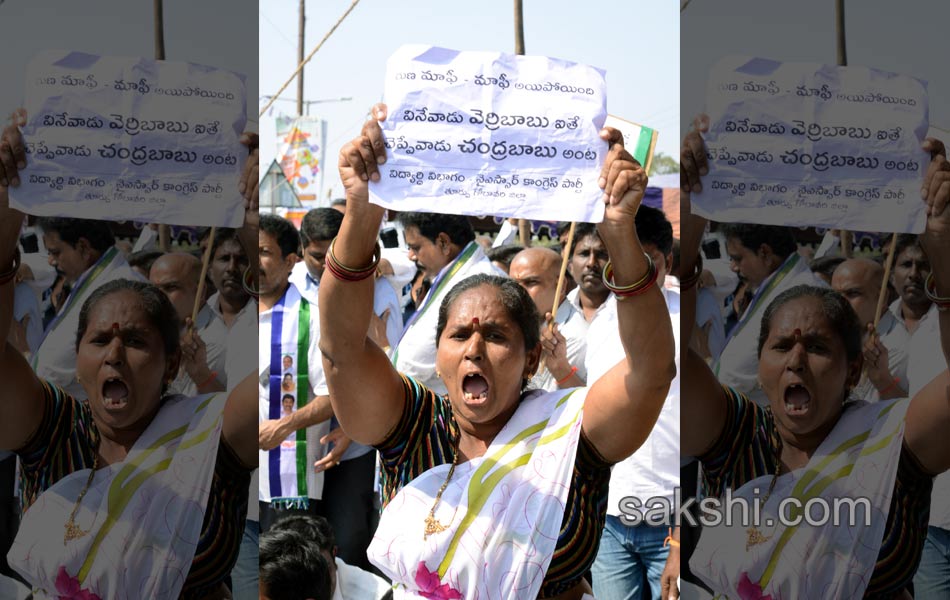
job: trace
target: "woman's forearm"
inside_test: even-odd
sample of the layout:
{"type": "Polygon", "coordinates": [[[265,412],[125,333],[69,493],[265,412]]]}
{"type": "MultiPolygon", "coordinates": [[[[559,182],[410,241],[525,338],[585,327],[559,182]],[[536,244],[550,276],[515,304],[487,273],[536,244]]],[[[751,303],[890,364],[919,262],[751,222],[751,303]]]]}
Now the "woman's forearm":
{"type": "MultiPolygon", "coordinates": [[[[621,341],[625,350],[629,367],[635,378],[643,386],[667,387],[675,374],[674,343],[669,311],[659,286],[659,281],[644,294],[618,299],[617,310],[621,341]]],[[[601,236],[607,248],[613,270],[613,280],[619,285],[626,285],[641,279],[648,270],[648,263],[632,223],[628,227],[617,230],[601,229],[601,236]]]]}
{"type": "MultiPolygon", "coordinates": [[[[362,352],[367,340],[372,310],[375,284],[373,276],[357,282],[340,281],[327,270],[320,285],[321,350],[328,359],[338,366],[350,356],[362,352]]],[[[340,232],[333,245],[333,255],[342,264],[359,270],[372,263],[378,229],[382,219],[383,209],[369,204],[361,206],[351,206],[343,221],[340,232]]]]}

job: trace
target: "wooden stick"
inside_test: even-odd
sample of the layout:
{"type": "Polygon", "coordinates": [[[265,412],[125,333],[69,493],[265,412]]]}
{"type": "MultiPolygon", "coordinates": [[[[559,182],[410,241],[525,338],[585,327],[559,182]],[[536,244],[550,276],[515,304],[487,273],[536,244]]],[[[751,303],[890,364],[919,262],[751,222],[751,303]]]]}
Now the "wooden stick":
{"type": "Polygon", "coordinates": [[[875,333],[879,322],[887,295],[888,282],[894,259],[895,250],[898,236],[895,232],[892,237],[885,263],[885,268],[881,288],[878,299],[873,326],[875,333]]]}
{"type": "Polygon", "coordinates": [[[572,222],[568,234],[568,238],[564,248],[562,250],[562,262],[557,283],[554,304],[551,313],[551,318],[548,324],[550,329],[553,330],[556,314],[560,304],[560,297],[564,286],[568,261],[575,234],[576,226],[576,222],[572,222]]]}
{"type": "Polygon", "coordinates": [[[203,255],[202,266],[196,297],[191,319],[193,326],[196,322],[197,316],[203,303],[202,299],[205,291],[205,282],[209,265],[216,232],[216,227],[212,226],[209,234],[207,246],[203,255]]]}

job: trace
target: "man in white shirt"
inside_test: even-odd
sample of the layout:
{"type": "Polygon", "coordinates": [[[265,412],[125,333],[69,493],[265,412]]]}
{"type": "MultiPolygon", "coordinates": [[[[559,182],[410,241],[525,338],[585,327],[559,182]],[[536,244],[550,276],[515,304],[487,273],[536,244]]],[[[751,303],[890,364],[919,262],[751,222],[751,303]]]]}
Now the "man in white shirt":
{"type": "Polygon", "coordinates": [[[206,331],[209,314],[206,305],[199,314],[202,326],[197,326],[197,339],[188,325],[196,303],[202,267],[201,261],[196,256],[185,253],[167,253],[156,259],[149,271],[149,281],[163,292],[175,307],[182,330],[181,345],[183,352],[182,363],[178,375],[169,387],[169,393],[192,396],[226,389],[226,375],[225,371],[227,339],[227,329],[217,331],[218,335],[211,335],[214,331],[206,331]]]}
{"type": "Polygon", "coordinates": [[[545,350],[542,354],[542,363],[530,384],[531,388],[553,391],[559,388],[576,387],[586,382],[586,370],[584,363],[586,352],[588,323],[574,305],[566,300],[566,286],[562,288],[560,297],[555,300],[562,256],[549,248],[535,247],[522,250],[512,259],[509,269],[509,276],[525,288],[536,304],[541,320],[540,326],[550,338],[544,342],[552,351],[545,350]],[[556,305],[558,307],[554,317],[556,332],[550,331],[547,318],[556,305]]]}
{"type": "Polygon", "coordinates": [[[398,371],[417,380],[438,394],[445,394],[447,390],[436,372],[435,361],[436,354],[435,335],[440,304],[450,289],[465,278],[480,273],[504,276],[506,274],[493,266],[479,245],[474,240],[474,232],[467,216],[406,212],[399,215],[410,257],[433,283],[423,303],[415,312],[407,324],[400,340],[389,340],[395,349],[394,363],[398,371]]]}
{"type": "MultiPolygon", "coordinates": [[[[890,311],[909,333],[907,377],[908,397],[912,397],[948,369],[941,348],[938,310],[923,294],[923,286],[930,271],[930,264],[913,235],[898,237],[892,282],[901,297],[890,306],[890,311]]],[[[920,598],[950,598],[950,473],[943,473],[934,480],[927,537],[914,581],[915,593],[920,598]]]]}
{"type": "Polygon", "coordinates": [[[609,258],[605,246],[600,238],[595,225],[588,223],[577,223],[575,232],[574,243],[570,253],[569,271],[578,287],[568,294],[568,299],[582,314],[587,322],[591,324],[602,309],[610,294],[602,279],[603,270],[609,258]]]}
{"type": "MultiPolygon", "coordinates": [[[[592,568],[594,595],[607,600],[618,599],[660,598],[661,581],[672,550],[664,542],[669,532],[669,518],[662,524],[636,520],[649,510],[648,499],[653,499],[674,511],[674,492],[680,483],[679,426],[679,374],[673,380],[655,426],[641,447],[631,456],[612,468],[608,497],[607,520],[596,560],[592,568]],[[636,497],[643,506],[633,512],[628,498],[636,497]]],[[[588,332],[587,371],[590,384],[625,358],[616,315],[616,297],[612,296],[605,303],[605,311],[591,326],[588,332]]],[[[637,235],[644,249],[651,257],[659,272],[659,282],[667,273],[672,257],[672,227],[661,210],[641,205],[636,216],[637,235]]],[[[679,368],[679,293],[671,289],[662,289],[670,314],[676,345],[676,364],[679,368]]]]}
{"type": "Polygon", "coordinates": [[[761,406],[767,406],[768,401],[758,382],[757,340],[760,332],[762,315],[770,302],[784,291],[800,284],[828,287],[820,278],[813,274],[806,260],[797,253],[797,245],[790,229],[775,226],[744,224],[724,224],[719,225],[725,237],[732,270],[738,273],[754,291],[752,299],[729,334],[726,344],[714,369],[720,382],[744,394],[761,406]]]}
{"type": "Polygon", "coordinates": [[[319,514],[318,502],[323,496],[324,474],[315,472],[313,465],[325,456],[326,450],[321,440],[329,431],[329,419],[332,413],[316,335],[309,335],[306,345],[295,342],[304,336],[290,333],[311,332],[310,324],[314,322],[309,310],[309,304],[289,281],[289,275],[299,256],[299,237],[293,225],[281,217],[265,214],[260,217],[259,244],[259,294],[258,357],[260,421],[259,440],[261,451],[259,459],[260,483],[259,491],[261,530],[265,532],[280,514],[303,511],[312,514],[319,514]],[[306,375],[308,383],[299,390],[295,385],[292,392],[306,394],[289,417],[281,417],[281,401],[286,391],[278,384],[289,371],[281,369],[281,358],[291,355],[295,379],[306,375]],[[305,431],[304,439],[286,440],[299,431],[305,431]]]}
{"type": "MultiPolygon", "coordinates": [[[[907,386],[907,368],[909,335],[891,311],[885,310],[880,317],[874,340],[865,332],[865,370],[861,380],[852,393],[853,397],[873,401],[884,399],[905,397],[907,386]]],[[[861,324],[866,327],[874,322],[878,299],[884,280],[884,268],[878,263],[867,258],[846,259],[834,271],[831,283],[833,289],[845,297],[854,309],[861,324]]]]}
{"type": "MultiPolygon", "coordinates": [[[[353,442],[343,433],[335,419],[331,416],[327,455],[313,467],[324,471],[324,490],[320,512],[331,523],[340,540],[339,553],[348,564],[369,568],[366,551],[375,531],[376,516],[373,486],[376,465],[375,454],[370,447],[353,442]]],[[[296,265],[290,279],[301,291],[301,295],[311,303],[312,336],[319,342],[318,292],[320,282],[325,272],[325,259],[330,244],[339,232],[343,214],[333,208],[317,208],[309,211],[302,220],[300,231],[303,260],[296,265]]],[[[386,279],[378,276],[375,281],[374,312],[378,317],[389,310],[386,322],[386,336],[395,341],[402,331],[401,313],[396,293],[386,279]]]]}
{"type": "Polygon", "coordinates": [[[75,337],[78,326],[78,318],[82,305],[92,292],[105,283],[118,279],[130,279],[142,281],[142,277],[130,268],[121,252],[114,245],[115,241],[108,224],[100,221],[64,218],[41,218],[38,222],[49,257],[49,264],[62,274],[71,290],[66,300],[49,326],[38,349],[34,354],[31,363],[38,376],[59,386],[76,399],[86,399],[85,392],[75,377],[76,350],[75,337]]]}

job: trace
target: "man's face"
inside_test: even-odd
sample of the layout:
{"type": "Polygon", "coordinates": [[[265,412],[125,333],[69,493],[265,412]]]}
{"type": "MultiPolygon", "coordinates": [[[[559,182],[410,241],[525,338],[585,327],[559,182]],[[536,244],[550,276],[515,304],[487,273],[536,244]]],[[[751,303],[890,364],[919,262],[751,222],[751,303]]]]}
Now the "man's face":
{"type": "Polygon", "coordinates": [[[319,281],[323,274],[325,267],[325,262],[327,251],[332,240],[311,240],[309,244],[304,248],[304,261],[310,276],[319,281]]]}
{"type": "Polygon", "coordinates": [[[232,238],[225,241],[218,245],[208,269],[208,275],[217,290],[225,297],[234,298],[247,295],[243,285],[243,275],[249,265],[248,258],[241,244],[232,238]]]}
{"type": "Polygon", "coordinates": [[[48,252],[48,263],[65,277],[66,282],[71,285],[96,261],[92,257],[92,253],[87,241],[81,237],[74,247],[62,240],[57,232],[47,232],[43,234],[44,243],[48,252]]]}
{"type": "Polygon", "coordinates": [[[559,271],[556,253],[537,248],[540,252],[523,251],[513,259],[509,268],[509,276],[526,290],[536,305],[540,316],[543,320],[545,313],[553,311],[555,304],[555,296],[559,271]],[[553,260],[548,260],[547,254],[551,256],[553,260]]]}
{"type": "Polygon", "coordinates": [[[259,234],[259,282],[260,292],[262,296],[274,294],[286,286],[292,268],[296,261],[295,255],[291,254],[285,257],[281,255],[281,250],[275,237],[271,234],[261,230],[259,234]]]}
{"type": "Polygon", "coordinates": [[[587,295],[597,295],[606,294],[607,290],[602,279],[603,270],[609,258],[606,248],[597,234],[585,236],[576,243],[575,250],[570,263],[571,273],[581,290],[587,295]]]}
{"type": "Polygon", "coordinates": [[[757,252],[744,246],[738,238],[728,237],[726,243],[726,248],[730,261],[731,269],[744,279],[755,289],[771,274],[772,270],[771,266],[764,254],[764,250],[757,252]]]}
{"type": "Polygon", "coordinates": [[[191,262],[166,255],[155,262],[150,271],[149,278],[150,282],[161,290],[171,301],[181,322],[184,323],[184,319],[191,316],[196,300],[198,283],[197,278],[201,273],[196,274],[191,262]]]}
{"type": "Polygon", "coordinates": [[[895,259],[892,276],[892,282],[904,304],[920,306],[929,303],[924,291],[924,283],[931,270],[929,262],[920,248],[915,244],[904,249],[895,259]]]}
{"type": "Polygon", "coordinates": [[[874,322],[877,300],[881,285],[882,275],[880,268],[876,269],[869,265],[866,267],[848,262],[844,262],[834,271],[831,282],[831,287],[849,302],[859,318],[859,322],[863,325],[874,322]]]}
{"type": "Polygon", "coordinates": [[[415,262],[419,268],[424,270],[426,278],[433,279],[450,260],[447,250],[448,239],[441,239],[442,235],[434,242],[423,236],[415,225],[405,228],[404,234],[406,243],[409,250],[409,258],[415,262]]]}

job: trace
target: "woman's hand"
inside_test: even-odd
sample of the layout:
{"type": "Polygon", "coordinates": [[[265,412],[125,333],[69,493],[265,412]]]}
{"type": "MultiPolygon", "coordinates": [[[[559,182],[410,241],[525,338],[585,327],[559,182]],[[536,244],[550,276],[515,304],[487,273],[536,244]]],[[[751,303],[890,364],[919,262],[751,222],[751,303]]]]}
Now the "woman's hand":
{"type": "Polygon", "coordinates": [[[621,131],[608,127],[601,130],[600,137],[609,143],[609,150],[599,178],[599,185],[604,191],[605,215],[600,227],[610,227],[616,225],[628,227],[632,223],[645,193],[648,179],[643,168],[624,147],[621,131]]]}
{"type": "Polygon", "coordinates": [[[923,149],[931,153],[932,158],[925,175],[924,183],[921,190],[921,195],[926,205],[927,221],[925,232],[921,237],[921,241],[927,249],[928,256],[934,257],[936,253],[948,253],[947,243],[950,238],[950,211],[947,206],[950,201],[950,163],[947,159],[946,148],[942,141],[932,138],[927,138],[922,145],[923,149]]]}
{"type": "Polygon", "coordinates": [[[378,166],[386,162],[386,152],[383,135],[379,122],[385,120],[387,115],[387,106],[381,103],[375,105],[371,110],[372,118],[364,124],[360,136],[347,143],[340,151],[338,167],[346,194],[348,211],[353,208],[351,201],[360,207],[369,203],[368,187],[369,181],[378,182],[380,178],[378,166]]]}
{"type": "Polygon", "coordinates": [[[708,132],[709,124],[709,119],[707,115],[701,114],[694,119],[693,128],[684,138],[681,149],[681,183],[682,191],[686,193],[701,193],[702,189],[701,177],[707,175],[709,170],[707,156],[702,134],[708,132]]]}
{"type": "Polygon", "coordinates": [[[19,127],[26,125],[26,113],[24,109],[20,109],[11,116],[12,123],[4,129],[0,138],[0,188],[18,187],[20,183],[19,172],[27,166],[25,148],[19,127]]]}

